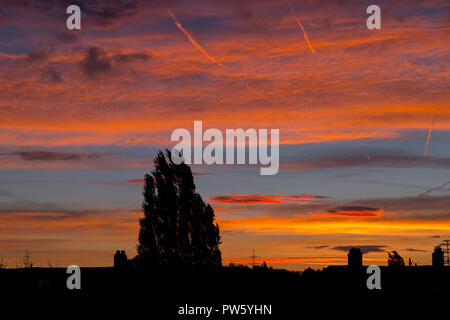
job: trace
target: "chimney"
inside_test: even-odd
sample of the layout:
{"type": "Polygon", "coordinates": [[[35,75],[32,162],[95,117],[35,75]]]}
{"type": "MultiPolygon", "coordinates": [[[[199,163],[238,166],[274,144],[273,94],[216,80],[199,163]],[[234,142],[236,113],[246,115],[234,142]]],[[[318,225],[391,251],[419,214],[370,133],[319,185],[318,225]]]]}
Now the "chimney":
{"type": "Polygon", "coordinates": [[[348,266],[350,270],[359,271],[362,267],[362,255],[363,255],[360,249],[358,248],[352,248],[349,250],[348,257],[348,266]]]}

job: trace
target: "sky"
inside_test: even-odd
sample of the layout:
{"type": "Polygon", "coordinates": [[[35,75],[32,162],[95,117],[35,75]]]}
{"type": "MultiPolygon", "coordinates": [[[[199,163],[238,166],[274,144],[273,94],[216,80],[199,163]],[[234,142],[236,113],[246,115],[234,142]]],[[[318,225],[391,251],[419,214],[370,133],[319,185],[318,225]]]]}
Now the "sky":
{"type": "Polygon", "coordinates": [[[365,264],[387,265],[387,252],[395,250],[418,265],[431,264],[432,249],[450,235],[450,119],[449,63],[450,7],[447,0],[352,1],[338,0],[278,1],[274,0],[222,1],[192,0],[150,1],[46,1],[0,1],[0,259],[10,267],[18,265],[27,249],[36,266],[58,265],[111,266],[116,249],[125,250],[130,258],[136,254],[144,175],[151,171],[157,150],[172,148],[171,132],[179,127],[193,131],[194,120],[202,120],[204,128],[280,129],[280,173],[261,177],[258,165],[192,165],[198,193],[214,207],[222,238],[221,250],[224,263],[250,263],[253,249],[258,263],[265,261],[271,266],[296,270],[346,263],[348,249],[354,245],[363,248],[365,264]],[[66,29],[66,8],[73,3],[81,7],[81,30],[66,29]],[[374,3],[381,8],[381,30],[368,30],[366,8],[374,3]]]}

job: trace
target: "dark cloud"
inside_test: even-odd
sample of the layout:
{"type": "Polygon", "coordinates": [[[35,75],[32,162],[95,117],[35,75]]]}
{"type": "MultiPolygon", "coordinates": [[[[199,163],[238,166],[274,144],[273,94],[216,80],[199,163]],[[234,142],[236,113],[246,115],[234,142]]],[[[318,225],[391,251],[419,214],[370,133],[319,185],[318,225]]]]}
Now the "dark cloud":
{"type": "Polygon", "coordinates": [[[333,247],[330,249],[335,250],[347,252],[352,248],[358,248],[360,249],[362,253],[379,252],[385,252],[386,245],[368,245],[360,246],[355,245],[351,246],[339,246],[333,247]]]}
{"type": "Polygon", "coordinates": [[[34,51],[30,51],[27,55],[25,61],[28,64],[36,64],[44,62],[48,60],[49,56],[49,55],[46,51],[40,50],[32,50],[34,51]]]}
{"type": "Polygon", "coordinates": [[[434,235],[432,236],[428,237],[430,238],[440,238],[440,236],[438,235],[434,235]]]}
{"type": "Polygon", "coordinates": [[[138,15],[141,7],[145,6],[145,1],[127,0],[78,0],[74,1],[68,0],[35,0],[31,1],[8,1],[5,5],[11,8],[30,10],[58,20],[67,18],[66,10],[69,5],[79,5],[82,17],[82,26],[97,26],[103,28],[111,27],[116,25],[123,21],[128,20],[138,15]]]}
{"type": "Polygon", "coordinates": [[[90,154],[81,154],[73,153],[57,152],[37,150],[31,151],[19,151],[8,153],[4,153],[0,154],[0,155],[10,155],[19,156],[22,160],[27,161],[79,161],[87,159],[98,159],[102,157],[102,155],[96,153],[90,154]]]}
{"type": "Polygon", "coordinates": [[[379,216],[382,212],[383,210],[379,208],[366,207],[362,206],[340,206],[326,212],[330,215],[343,216],[355,216],[366,217],[379,216]]]}
{"type": "Polygon", "coordinates": [[[130,53],[128,54],[119,54],[112,56],[112,60],[117,63],[132,63],[138,61],[144,62],[150,60],[151,56],[145,53],[130,53]]]}
{"type": "Polygon", "coordinates": [[[69,31],[65,32],[62,32],[57,34],[55,39],[61,43],[67,44],[74,43],[78,42],[78,37],[74,32],[70,32],[69,31]]]}
{"type": "Polygon", "coordinates": [[[85,15],[94,21],[96,25],[106,27],[113,26],[121,21],[129,19],[138,15],[140,7],[139,1],[115,0],[99,0],[95,1],[89,0],[82,0],[84,1],[79,1],[81,10],[85,13],[85,15]]]}
{"type": "Polygon", "coordinates": [[[312,248],[317,250],[324,249],[329,247],[329,245],[320,245],[316,246],[310,246],[306,248],[312,248]]]}
{"type": "Polygon", "coordinates": [[[407,248],[406,250],[405,248],[405,251],[412,252],[426,252],[426,250],[418,249],[411,248],[407,248]]]}
{"type": "Polygon", "coordinates": [[[106,56],[105,52],[100,48],[94,47],[89,47],[86,51],[84,59],[81,62],[81,66],[83,71],[86,76],[90,78],[94,78],[101,75],[109,74],[112,72],[112,68],[110,59],[106,56]]]}
{"type": "Polygon", "coordinates": [[[41,77],[44,81],[48,81],[54,83],[62,83],[63,81],[61,75],[61,73],[54,68],[52,67],[50,67],[46,69],[41,73],[41,77]]]}
{"type": "Polygon", "coordinates": [[[96,47],[89,47],[86,51],[83,59],[80,63],[83,72],[87,77],[92,78],[96,78],[99,76],[107,75],[111,74],[115,71],[115,67],[119,67],[120,65],[137,62],[143,62],[147,61],[152,58],[149,54],[142,52],[131,53],[123,54],[108,55],[102,48],[96,47]]]}

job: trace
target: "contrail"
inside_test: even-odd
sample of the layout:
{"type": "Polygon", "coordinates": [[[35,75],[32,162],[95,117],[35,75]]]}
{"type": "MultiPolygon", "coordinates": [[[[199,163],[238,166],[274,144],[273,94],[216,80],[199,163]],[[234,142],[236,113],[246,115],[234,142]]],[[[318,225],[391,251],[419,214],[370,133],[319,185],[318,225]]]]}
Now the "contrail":
{"type": "Polygon", "coordinates": [[[431,135],[432,130],[434,123],[434,119],[429,129],[426,145],[424,153],[424,157],[426,157],[428,147],[431,135]]]}
{"type": "Polygon", "coordinates": [[[449,190],[445,188],[446,186],[450,184],[450,181],[449,181],[445,183],[436,187],[431,188],[425,192],[419,195],[418,197],[422,197],[427,195],[432,192],[438,190],[449,190]]]}
{"type": "Polygon", "coordinates": [[[289,2],[288,5],[293,16],[303,32],[303,34],[308,46],[314,55],[315,53],[315,51],[310,42],[306,32],[302,24],[298,18],[297,17],[294,10],[289,2]]]}
{"type": "Polygon", "coordinates": [[[200,45],[191,35],[181,24],[171,10],[167,10],[174,21],[174,22],[180,31],[183,32],[191,43],[193,45],[207,58],[212,62],[215,63],[219,62],[215,59],[215,58],[208,54],[200,45]]]}

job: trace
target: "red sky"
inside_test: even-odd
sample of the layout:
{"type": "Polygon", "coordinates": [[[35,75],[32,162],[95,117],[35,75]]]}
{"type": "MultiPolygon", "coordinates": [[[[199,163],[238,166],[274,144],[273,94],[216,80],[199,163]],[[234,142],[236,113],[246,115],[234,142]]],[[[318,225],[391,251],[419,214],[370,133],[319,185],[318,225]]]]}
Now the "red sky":
{"type": "Polygon", "coordinates": [[[223,238],[222,250],[224,261],[247,262],[253,248],[261,260],[294,269],[343,263],[348,245],[376,246],[365,255],[369,263],[385,263],[387,250],[396,250],[422,264],[429,263],[433,246],[450,235],[449,191],[445,183],[450,180],[450,111],[448,82],[449,5],[445,0],[379,2],[382,12],[382,30],[367,30],[366,23],[368,1],[291,1],[291,5],[307,36],[313,53],[288,5],[275,0],[253,1],[154,1],[81,1],[82,31],[68,31],[65,26],[66,13],[63,1],[3,2],[0,8],[0,256],[13,266],[28,248],[39,265],[46,265],[48,260],[62,264],[111,265],[115,249],[126,249],[129,256],[134,256],[142,198],[140,192],[143,174],[150,171],[157,149],[171,147],[170,134],[176,128],[192,129],[194,120],[201,120],[207,128],[280,128],[281,170],[277,176],[263,179],[254,167],[193,167],[199,192],[214,206],[223,238]],[[433,122],[426,158],[424,152],[429,129],[433,122]]]}

